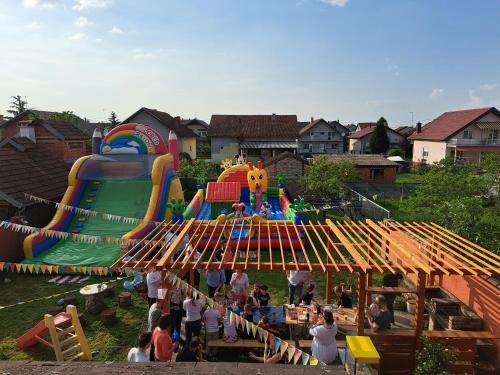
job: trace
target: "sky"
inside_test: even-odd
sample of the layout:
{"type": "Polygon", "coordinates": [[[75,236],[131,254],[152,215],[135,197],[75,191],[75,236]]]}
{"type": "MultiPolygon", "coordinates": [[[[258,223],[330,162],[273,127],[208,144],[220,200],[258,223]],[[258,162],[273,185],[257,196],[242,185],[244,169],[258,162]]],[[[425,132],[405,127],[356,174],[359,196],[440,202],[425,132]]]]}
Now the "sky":
{"type": "Polygon", "coordinates": [[[59,111],[68,110],[94,121],[104,121],[112,110],[123,120],[144,105],[186,118],[196,117],[209,121],[212,114],[295,114],[304,122],[312,117],[351,123],[374,121],[383,115],[393,127],[420,121],[426,123],[446,111],[469,108],[500,105],[500,0],[140,0],[0,0],[0,114],[5,114],[12,94],[26,97],[30,108],[59,111]]]}

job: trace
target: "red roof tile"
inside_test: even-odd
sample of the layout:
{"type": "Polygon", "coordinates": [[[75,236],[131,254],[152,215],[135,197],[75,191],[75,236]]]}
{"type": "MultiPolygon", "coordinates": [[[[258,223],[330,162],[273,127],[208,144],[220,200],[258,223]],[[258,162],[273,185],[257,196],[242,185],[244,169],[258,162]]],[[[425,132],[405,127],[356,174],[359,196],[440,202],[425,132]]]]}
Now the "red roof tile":
{"type": "Polygon", "coordinates": [[[9,139],[3,140],[0,149],[0,191],[8,195],[19,202],[26,203],[24,196],[24,192],[37,196],[48,199],[56,198],[64,194],[67,184],[67,177],[71,166],[65,163],[60,159],[54,156],[48,146],[41,144],[36,144],[25,138],[17,138],[13,140],[9,139]]]}
{"type": "Polygon", "coordinates": [[[500,113],[495,107],[488,107],[486,108],[481,108],[447,112],[446,112],[430,122],[423,127],[420,133],[415,132],[408,138],[411,140],[424,140],[443,141],[449,138],[476,120],[488,113],[493,111],[500,115],[500,113]]]}
{"type": "MultiPolygon", "coordinates": [[[[376,128],[376,124],[373,125],[365,127],[358,131],[348,136],[348,138],[353,139],[360,139],[366,136],[371,134],[375,129],[376,128]]],[[[393,129],[386,127],[387,131],[390,131],[399,135],[401,135],[393,129]]]]}
{"type": "Polygon", "coordinates": [[[240,195],[241,191],[239,182],[209,182],[207,185],[206,202],[240,202],[240,195]]]}
{"type": "Polygon", "coordinates": [[[242,138],[270,138],[274,139],[278,138],[297,139],[300,131],[297,126],[297,119],[296,115],[212,115],[208,131],[208,137],[215,137],[242,138]]]}

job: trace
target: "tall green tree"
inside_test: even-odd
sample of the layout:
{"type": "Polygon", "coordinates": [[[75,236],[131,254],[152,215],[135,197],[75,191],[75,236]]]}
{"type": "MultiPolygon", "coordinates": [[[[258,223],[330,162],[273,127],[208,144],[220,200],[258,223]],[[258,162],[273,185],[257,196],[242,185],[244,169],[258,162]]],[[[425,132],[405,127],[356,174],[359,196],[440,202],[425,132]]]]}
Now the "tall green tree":
{"type": "Polygon", "coordinates": [[[28,105],[27,101],[23,99],[20,95],[15,95],[17,96],[11,96],[12,100],[10,103],[9,108],[11,108],[7,110],[7,114],[8,113],[14,117],[20,114],[26,110],[28,109],[27,106],[28,105]]]}
{"type": "Polygon", "coordinates": [[[112,111],[109,116],[108,121],[111,125],[112,129],[113,128],[119,125],[120,122],[115,112],[113,111],[112,111]]]}
{"type": "Polygon", "coordinates": [[[381,117],[377,122],[375,129],[371,136],[369,140],[369,145],[371,153],[376,154],[386,153],[390,146],[387,131],[387,122],[385,118],[381,117]]]}
{"type": "Polygon", "coordinates": [[[325,195],[338,195],[342,189],[343,185],[348,182],[353,182],[359,180],[359,173],[356,167],[356,163],[349,157],[344,157],[335,161],[331,161],[326,155],[321,155],[321,156],[314,158],[306,168],[304,175],[301,180],[301,184],[304,189],[309,192],[316,192],[325,195]]]}

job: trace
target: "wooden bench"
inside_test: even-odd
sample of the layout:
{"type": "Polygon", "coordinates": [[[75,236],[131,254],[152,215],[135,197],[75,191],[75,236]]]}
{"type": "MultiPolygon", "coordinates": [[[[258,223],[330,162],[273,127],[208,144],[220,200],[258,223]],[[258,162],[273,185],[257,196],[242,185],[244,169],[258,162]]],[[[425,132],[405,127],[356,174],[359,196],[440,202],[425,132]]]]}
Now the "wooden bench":
{"type": "MultiPolygon", "coordinates": [[[[251,339],[239,339],[234,342],[227,342],[222,339],[215,340],[208,341],[208,347],[219,347],[224,348],[228,347],[235,348],[264,348],[264,343],[257,340],[251,339]]],[[[298,347],[302,349],[310,348],[312,344],[312,340],[298,340],[298,347]]],[[[337,348],[346,348],[346,340],[337,340],[337,348]]],[[[288,343],[295,346],[296,342],[292,340],[287,340],[288,343]]]]}

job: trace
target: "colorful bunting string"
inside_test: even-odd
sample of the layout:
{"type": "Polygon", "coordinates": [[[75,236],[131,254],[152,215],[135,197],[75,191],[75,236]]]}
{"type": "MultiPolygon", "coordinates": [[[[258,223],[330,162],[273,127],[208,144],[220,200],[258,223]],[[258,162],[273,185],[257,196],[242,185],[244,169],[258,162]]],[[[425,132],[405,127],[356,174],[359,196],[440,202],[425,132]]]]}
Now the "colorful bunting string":
{"type": "MultiPolygon", "coordinates": [[[[318,365],[319,363],[324,364],[316,358],[304,352],[293,345],[258,326],[252,322],[245,319],[241,316],[226,308],[226,315],[229,315],[229,320],[231,325],[234,325],[244,331],[256,338],[259,337],[268,343],[275,353],[279,353],[283,356],[287,355],[288,362],[291,363],[297,364],[300,358],[302,365],[318,365]]],[[[167,278],[171,285],[174,285],[189,294],[196,295],[212,308],[216,307],[220,307],[219,304],[196,289],[189,284],[172,273],[168,272],[167,274],[167,278]]]]}
{"type": "Polygon", "coordinates": [[[56,208],[64,210],[70,212],[77,213],[84,216],[91,217],[98,217],[105,220],[117,222],[122,222],[128,224],[133,224],[137,225],[143,223],[158,225],[161,224],[160,222],[144,220],[142,219],[117,215],[84,209],[77,207],[49,200],[24,193],[25,197],[30,200],[38,203],[49,204],[53,204],[56,208]]]}

